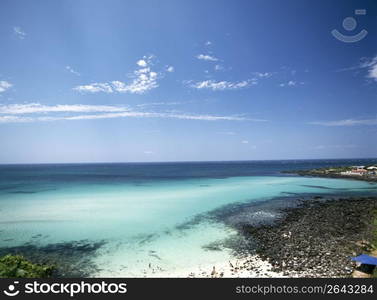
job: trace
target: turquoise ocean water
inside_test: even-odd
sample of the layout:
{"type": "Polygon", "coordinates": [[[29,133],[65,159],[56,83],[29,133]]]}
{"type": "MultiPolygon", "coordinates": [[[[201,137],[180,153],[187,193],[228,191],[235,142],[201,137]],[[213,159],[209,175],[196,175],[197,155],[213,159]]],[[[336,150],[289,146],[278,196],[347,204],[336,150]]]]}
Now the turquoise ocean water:
{"type": "MultiPolygon", "coordinates": [[[[308,195],[377,195],[377,184],[352,180],[302,177],[280,174],[284,170],[293,170],[335,165],[356,165],[376,163],[376,160],[301,160],[290,161],[171,163],[85,164],[43,165],[0,165],[0,247],[4,249],[26,245],[41,247],[50,245],[80,241],[101,242],[102,246],[85,259],[89,259],[96,267],[89,276],[150,276],[152,271],[163,276],[176,273],[180,270],[228,259],[232,256],[231,250],[224,247],[217,251],[210,251],[206,246],[237,235],[236,230],[220,218],[213,218],[213,212],[219,212],[245,204],[262,202],[308,195]]],[[[257,216],[269,218],[274,212],[265,207],[257,216]]],[[[254,217],[251,208],[250,220],[254,217]]]]}

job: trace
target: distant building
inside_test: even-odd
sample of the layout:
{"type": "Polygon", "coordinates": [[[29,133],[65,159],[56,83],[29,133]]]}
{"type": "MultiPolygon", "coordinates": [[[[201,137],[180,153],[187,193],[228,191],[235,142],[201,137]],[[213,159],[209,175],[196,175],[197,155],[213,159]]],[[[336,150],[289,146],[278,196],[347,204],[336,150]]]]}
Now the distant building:
{"type": "Polygon", "coordinates": [[[358,169],[353,169],[350,171],[341,172],[340,174],[343,175],[348,175],[350,176],[355,175],[359,176],[367,174],[368,172],[367,170],[360,168],[356,168],[358,169]]]}

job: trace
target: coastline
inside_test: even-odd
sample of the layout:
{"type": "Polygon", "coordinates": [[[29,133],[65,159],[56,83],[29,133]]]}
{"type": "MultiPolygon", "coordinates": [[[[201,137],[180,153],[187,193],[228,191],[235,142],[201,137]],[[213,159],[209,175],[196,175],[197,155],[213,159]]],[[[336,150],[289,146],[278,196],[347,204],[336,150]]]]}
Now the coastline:
{"type": "Polygon", "coordinates": [[[324,178],[345,179],[358,180],[360,181],[373,182],[377,183],[377,176],[370,176],[350,175],[342,175],[338,173],[327,173],[323,171],[321,172],[317,169],[313,169],[309,170],[301,170],[283,171],[280,173],[285,174],[289,174],[302,176],[307,177],[317,177],[324,178]]]}
{"type": "Polygon", "coordinates": [[[274,222],[268,225],[264,224],[244,225],[240,232],[243,237],[257,243],[256,247],[249,249],[250,253],[235,250],[234,260],[226,261],[220,261],[212,265],[199,266],[193,269],[186,269],[167,274],[162,273],[146,274],[147,277],[220,278],[268,278],[301,277],[307,278],[322,277],[350,277],[357,265],[349,258],[373,250],[372,240],[376,238],[373,222],[377,217],[377,197],[354,197],[328,198],[320,196],[315,196],[310,199],[301,200],[297,206],[281,208],[282,215],[274,222]]]}
{"type": "Polygon", "coordinates": [[[224,261],[219,261],[214,264],[205,264],[194,267],[190,267],[170,272],[156,272],[153,268],[146,269],[143,277],[146,278],[252,278],[279,278],[286,277],[280,272],[273,271],[270,263],[262,259],[257,255],[248,255],[250,256],[239,257],[224,261]]]}
{"type": "Polygon", "coordinates": [[[376,230],[373,223],[377,216],[377,197],[363,197],[333,198],[329,199],[320,197],[314,197],[310,200],[304,200],[296,207],[283,209],[284,216],[272,225],[253,226],[245,225],[243,229],[243,235],[257,242],[256,252],[262,260],[270,263],[272,271],[288,277],[349,277],[355,268],[355,263],[351,261],[350,257],[369,252],[373,247],[372,242],[375,238],[376,230]]]}
{"type": "MultiPolygon", "coordinates": [[[[131,258],[120,247],[121,243],[113,244],[110,240],[98,239],[76,239],[53,242],[44,242],[48,236],[37,231],[31,238],[33,242],[0,248],[0,253],[22,254],[33,263],[57,264],[58,268],[53,277],[96,277],[104,271],[107,277],[125,277],[130,275],[138,277],[181,277],[228,278],[237,277],[248,278],[259,277],[263,278],[276,277],[347,277],[355,266],[348,264],[348,256],[361,254],[362,248],[355,248],[351,254],[342,250],[341,257],[334,257],[349,269],[324,272],[298,264],[292,266],[284,260],[285,265],[278,259],[283,249],[287,248],[292,260],[307,260],[312,254],[305,252],[297,253],[294,242],[304,240],[301,236],[311,235],[311,230],[319,225],[325,230],[333,227],[330,219],[321,226],[324,212],[321,208],[323,203],[334,203],[341,200],[340,210],[335,212],[332,216],[344,213],[343,203],[356,202],[348,207],[352,215],[356,209],[355,204],[368,197],[371,206],[365,208],[352,218],[352,224],[365,220],[365,213],[371,207],[376,208],[376,184],[372,182],[352,182],[344,180],[305,179],[298,176],[281,176],[269,177],[262,176],[238,182],[217,179],[205,183],[204,179],[184,187],[182,194],[187,197],[187,192],[196,187],[198,195],[208,194],[208,200],[216,201],[216,205],[175,225],[173,233],[177,235],[204,236],[202,231],[196,230],[206,223],[211,230],[206,232],[207,242],[195,243],[196,239],[182,240],[176,244],[187,250],[193,245],[201,251],[190,251],[191,257],[183,256],[181,260],[171,261],[176,258],[174,243],[169,243],[167,247],[152,243],[154,238],[158,239],[159,235],[142,236],[134,242],[146,243],[139,248],[147,254],[139,261],[131,258]],[[300,227],[300,232],[291,234],[295,230],[289,230],[289,226],[293,227],[300,220],[305,220],[311,208],[318,218],[311,219],[309,224],[300,227]],[[238,197],[232,190],[239,190],[238,183],[241,187],[242,197],[238,197]],[[102,262],[110,259],[114,258],[111,268],[102,262]],[[128,264],[137,267],[137,273],[129,270],[128,264]],[[231,190],[225,197],[223,192],[215,194],[211,191],[226,191],[231,190]],[[222,227],[230,229],[223,234],[218,234],[222,227]],[[218,255],[214,251],[225,251],[227,255],[218,255]],[[168,269],[162,266],[167,261],[168,269]],[[287,243],[291,245],[290,249],[286,247],[287,243]],[[265,192],[271,189],[274,193],[265,192]],[[272,238],[264,239],[264,235],[272,238]],[[288,237],[293,236],[292,242],[288,237]]],[[[333,232],[333,236],[329,236],[325,239],[316,240],[311,244],[326,243],[343,232],[333,232]]],[[[132,187],[142,192],[151,186],[136,182],[132,187]]],[[[330,264],[325,258],[322,262],[314,261],[321,269],[330,264]]],[[[325,249],[321,249],[315,257],[327,256],[325,249]]],[[[170,231],[163,231],[163,237],[174,236],[170,231]]],[[[38,190],[34,192],[38,198],[45,196],[38,190]]],[[[25,198],[30,198],[34,195],[19,193],[25,198]]],[[[342,240],[353,240],[348,234],[342,240]]],[[[360,235],[357,242],[367,239],[360,235]]],[[[193,207],[201,205],[202,198],[193,207]]],[[[360,233],[368,233],[364,227],[360,233]]],[[[333,240],[335,249],[339,245],[333,240]]],[[[32,191],[25,188],[20,192],[32,191]]],[[[333,176],[312,176],[316,177],[335,177],[333,176]]],[[[348,176],[341,179],[353,179],[348,176]]]]}
{"type": "MultiPolygon", "coordinates": [[[[246,204],[234,210],[226,210],[217,217],[238,231],[239,238],[244,241],[231,243],[232,257],[228,260],[221,260],[211,264],[204,264],[196,266],[190,266],[168,272],[160,270],[153,264],[145,269],[139,277],[176,278],[258,278],[309,277],[350,277],[356,266],[349,257],[369,252],[372,248],[371,241],[376,239],[373,235],[373,220],[377,220],[377,196],[370,196],[340,197],[341,196],[324,196],[296,197],[271,200],[255,204],[246,204]],[[255,219],[255,213],[272,213],[275,217],[267,222],[249,222],[255,219]],[[253,212],[253,218],[246,221],[241,215],[253,212]],[[234,223],[234,219],[240,221],[234,223]]],[[[16,248],[9,252],[22,253],[33,262],[54,264],[58,267],[53,277],[62,277],[71,276],[84,278],[93,276],[92,271],[96,269],[96,265],[91,265],[88,260],[83,265],[78,258],[84,255],[94,254],[100,246],[88,244],[84,243],[51,246],[44,249],[16,248]],[[54,254],[57,249],[64,249],[63,256],[54,254]],[[62,258],[64,263],[58,263],[62,258]]]]}

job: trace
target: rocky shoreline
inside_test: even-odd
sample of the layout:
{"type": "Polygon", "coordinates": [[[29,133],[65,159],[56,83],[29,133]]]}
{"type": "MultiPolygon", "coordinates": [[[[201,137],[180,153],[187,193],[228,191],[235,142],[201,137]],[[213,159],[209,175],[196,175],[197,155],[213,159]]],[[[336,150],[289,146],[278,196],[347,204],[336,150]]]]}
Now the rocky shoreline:
{"type": "MultiPolygon", "coordinates": [[[[232,252],[232,259],[202,266],[192,270],[186,269],[171,273],[155,272],[149,265],[149,273],[144,274],[145,277],[207,277],[218,278],[241,277],[246,278],[263,277],[349,277],[355,268],[355,264],[351,262],[350,257],[369,252],[372,248],[371,241],[377,241],[377,230],[373,224],[377,224],[377,197],[371,196],[344,197],[331,195],[316,196],[312,195],[302,196],[293,195],[278,199],[268,200],[264,202],[236,204],[216,210],[182,226],[190,227],[204,220],[224,223],[235,230],[234,235],[228,239],[206,245],[205,249],[209,251],[222,251],[226,248],[232,252]]],[[[53,272],[52,277],[89,277],[99,271],[90,259],[105,242],[95,243],[86,240],[72,243],[63,243],[38,247],[28,244],[23,246],[0,248],[0,255],[11,254],[21,254],[33,262],[43,264],[56,265],[57,269],[53,272]]]]}
{"type": "Polygon", "coordinates": [[[282,209],[283,216],[272,225],[244,225],[241,231],[244,236],[256,242],[255,250],[259,257],[271,264],[271,271],[280,273],[284,276],[293,277],[299,276],[306,277],[349,277],[356,266],[349,257],[370,251],[374,228],[373,223],[377,214],[377,197],[368,197],[329,199],[314,197],[313,199],[303,201],[297,207],[282,209]]]}
{"type": "Polygon", "coordinates": [[[287,171],[283,171],[280,173],[286,174],[290,174],[302,176],[313,177],[331,178],[340,179],[347,179],[363,181],[372,182],[377,182],[377,176],[369,176],[349,175],[343,175],[336,173],[331,173],[319,172],[315,169],[311,170],[305,170],[287,171]]]}

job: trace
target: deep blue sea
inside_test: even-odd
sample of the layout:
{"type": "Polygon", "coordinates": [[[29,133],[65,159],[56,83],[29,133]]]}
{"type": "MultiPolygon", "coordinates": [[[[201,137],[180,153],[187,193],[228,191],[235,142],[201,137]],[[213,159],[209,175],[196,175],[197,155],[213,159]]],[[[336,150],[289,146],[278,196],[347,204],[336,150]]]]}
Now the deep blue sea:
{"type": "MultiPolygon", "coordinates": [[[[306,195],[377,195],[377,184],[360,181],[341,179],[300,177],[281,173],[280,171],[344,165],[360,165],[377,164],[377,159],[356,160],[294,160],[270,161],[202,162],[158,163],[120,163],[0,165],[0,248],[30,245],[39,247],[77,241],[103,242],[103,245],[89,258],[98,268],[90,275],[115,277],[126,276],[179,276],[193,268],[231,259],[232,251],[225,246],[217,251],[210,251],[207,246],[237,235],[236,230],[222,219],[212,217],[222,215],[227,209],[251,203],[273,203],[286,197],[302,197],[306,195]]],[[[246,223],[260,217],[270,218],[275,213],[266,206],[249,210],[247,216],[240,214],[246,223]]]]}

